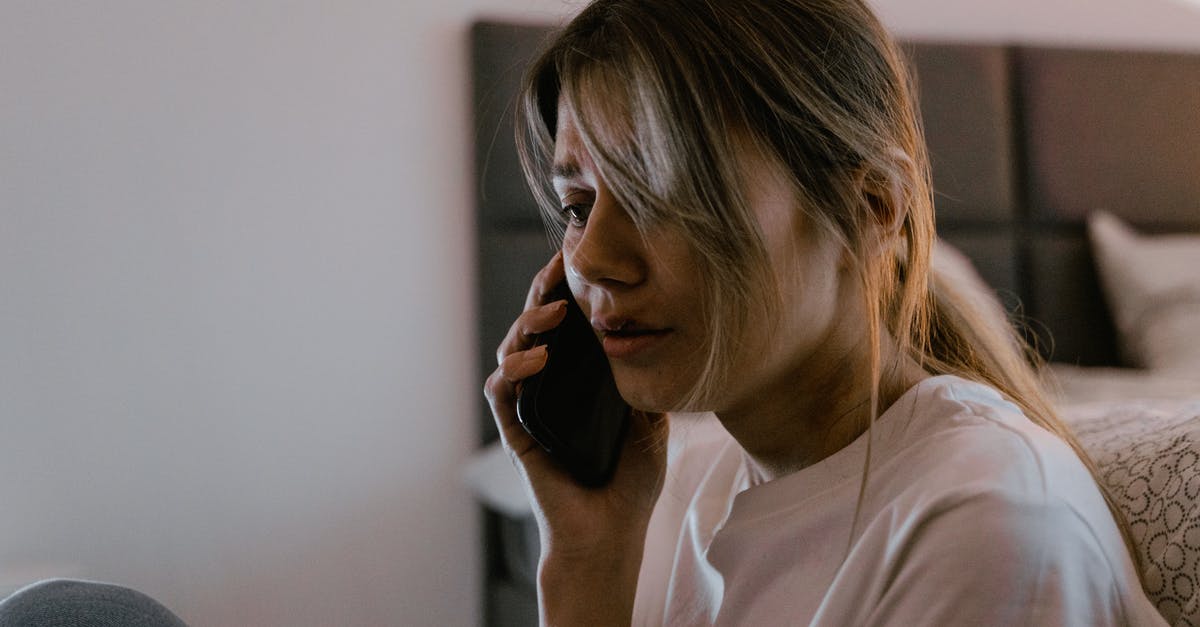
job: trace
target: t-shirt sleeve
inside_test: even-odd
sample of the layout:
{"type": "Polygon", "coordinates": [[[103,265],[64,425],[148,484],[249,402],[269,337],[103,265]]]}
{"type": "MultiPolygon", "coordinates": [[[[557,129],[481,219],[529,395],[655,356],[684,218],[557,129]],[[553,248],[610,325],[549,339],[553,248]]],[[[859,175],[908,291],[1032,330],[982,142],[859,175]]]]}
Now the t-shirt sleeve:
{"type": "Polygon", "coordinates": [[[1131,590],[1141,595],[1140,586],[1128,563],[1119,561],[1125,545],[1108,546],[1112,541],[1121,542],[1113,527],[1099,534],[1069,503],[998,491],[955,498],[931,509],[900,536],[890,573],[881,573],[885,584],[866,624],[895,626],[930,625],[1008,625],[1093,627],[1111,625],[1166,624],[1159,616],[1138,606],[1131,590]]]}

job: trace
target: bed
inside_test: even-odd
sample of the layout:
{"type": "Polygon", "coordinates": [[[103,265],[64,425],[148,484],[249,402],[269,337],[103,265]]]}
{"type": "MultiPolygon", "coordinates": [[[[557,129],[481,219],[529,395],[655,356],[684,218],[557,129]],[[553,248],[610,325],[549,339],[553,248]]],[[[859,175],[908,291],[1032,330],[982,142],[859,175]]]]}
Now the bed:
{"type": "MultiPolygon", "coordinates": [[[[1074,49],[939,42],[906,42],[918,74],[922,113],[933,163],[939,235],[971,277],[1035,343],[1050,365],[1043,371],[1062,412],[1094,459],[1132,524],[1151,597],[1171,625],[1200,625],[1200,54],[1157,51],[1074,49]]],[[[471,33],[477,194],[479,345],[480,381],[494,368],[494,349],[521,308],[529,279],[552,253],[522,178],[512,144],[512,102],[524,66],[548,32],[547,26],[480,22],[471,33]]],[[[534,581],[538,539],[504,454],[485,447],[467,472],[480,497],[485,524],[485,616],[487,625],[536,625],[534,581]]],[[[497,438],[487,406],[480,402],[480,442],[485,446],[497,438]]]]}

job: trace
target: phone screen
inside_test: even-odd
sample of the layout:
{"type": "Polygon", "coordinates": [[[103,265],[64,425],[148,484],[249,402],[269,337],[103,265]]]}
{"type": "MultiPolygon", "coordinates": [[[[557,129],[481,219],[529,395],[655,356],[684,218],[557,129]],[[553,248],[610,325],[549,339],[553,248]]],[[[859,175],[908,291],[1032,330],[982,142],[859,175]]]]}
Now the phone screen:
{"type": "Polygon", "coordinates": [[[607,357],[592,327],[563,282],[551,293],[548,302],[567,299],[567,313],[562,323],[556,328],[538,336],[534,344],[547,344],[548,359],[542,371],[524,380],[517,402],[518,419],[529,434],[582,485],[599,486],[606,484],[614,472],[628,422],[630,409],[618,392],[607,357]]]}

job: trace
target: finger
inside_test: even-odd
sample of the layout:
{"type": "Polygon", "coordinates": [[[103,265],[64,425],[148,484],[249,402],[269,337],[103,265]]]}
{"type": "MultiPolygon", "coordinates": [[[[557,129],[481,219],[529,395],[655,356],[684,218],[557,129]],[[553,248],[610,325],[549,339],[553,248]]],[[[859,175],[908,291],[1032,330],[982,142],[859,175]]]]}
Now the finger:
{"type": "Polygon", "coordinates": [[[561,300],[535,307],[524,311],[510,327],[506,335],[497,350],[497,364],[502,363],[509,354],[528,349],[534,344],[533,339],[536,335],[550,330],[558,326],[565,317],[566,309],[566,300],[561,300]]]}
{"type": "Polygon", "coordinates": [[[541,370],[545,365],[548,355],[547,348],[543,345],[527,350],[514,352],[506,356],[489,378],[485,387],[485,393],[490,401],[503,405],[509,405],[513,403],[516,397],[515,390],[518,383],[541,370]]]}
{"type": "Polygon", "coordinates": [[[484,391],[490,406],[500,435],[505,445],[520,455],[536,444],[518,423],[515,408],[515,404],[517,396],[516,387],[519,382],[540,371],[545,365],[548,355],[545,346],[540,346],[530,350],[509,354],[487,380],[484,391]]]}
{"type": "Polygon", "coordinates": [[[561,249],[551,259],[535,276],[530,287],[525,304],[527,310],[544,303],[548,300],[550,293],[561,283],[565,280],[565,273],[561,249]]]}

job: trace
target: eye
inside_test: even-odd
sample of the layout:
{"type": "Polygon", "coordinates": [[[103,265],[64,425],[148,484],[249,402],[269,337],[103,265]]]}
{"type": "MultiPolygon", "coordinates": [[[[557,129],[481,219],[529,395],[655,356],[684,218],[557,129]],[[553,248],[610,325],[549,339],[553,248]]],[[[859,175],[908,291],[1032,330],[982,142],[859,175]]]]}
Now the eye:
{"type": "Polygon", "coordinates": [[[567,225],[578,228],[585,226],[591,210],[590,205],[578,203],[563,206],[560,210],[560,214],[567,225]]]}
{"type": "Polygon", "coordinates": [[[594,203],[594,194],[589,191],[575,189],[563,194],[560,201],[560,216],[565,226],[576,228],[582,228],[586,225],[594,203]]]}

